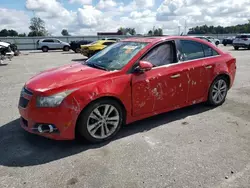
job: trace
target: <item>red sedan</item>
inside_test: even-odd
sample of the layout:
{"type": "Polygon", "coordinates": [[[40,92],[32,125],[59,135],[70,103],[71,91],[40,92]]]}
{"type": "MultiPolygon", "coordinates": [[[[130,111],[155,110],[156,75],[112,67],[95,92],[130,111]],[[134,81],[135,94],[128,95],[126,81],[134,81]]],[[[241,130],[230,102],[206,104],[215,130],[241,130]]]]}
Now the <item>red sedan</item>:
{"type": "Polygon", "coordinates": [[[19,104],[19,111],[21,115],[21,125],[26,131],[53,139],[61,140],[68,139],[75,139],[76,133],[91,142],[99,142],[110,139],[118,132],[122,125],[155,115],[198,103],[205,102],[215,106],[221,105],[225,100],[227,93],[234,81],[236,70],[236,59],[229,54],[222,51],[206,41],[192,37],[172,36],[173,37],[138,38],[130,38],[116,43],[104,49],[86,61],[71,64],[45,71],[31,78],[25,85],[21,93],[19,104]]]}

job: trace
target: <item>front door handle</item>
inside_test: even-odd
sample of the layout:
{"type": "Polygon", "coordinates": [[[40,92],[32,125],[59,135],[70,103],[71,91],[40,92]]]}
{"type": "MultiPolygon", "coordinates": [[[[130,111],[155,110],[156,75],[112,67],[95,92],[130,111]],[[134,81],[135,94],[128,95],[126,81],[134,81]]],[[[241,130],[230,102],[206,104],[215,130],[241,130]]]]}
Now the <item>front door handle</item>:
{"type": "Polygon", "coordinates": [[[170,77],[172,78],[176,78],[180,77],[180,74],[175,74],[170,77]]]}
{"type": "Polygon", "coordinates": [[[209,65],[204,67],[207,69],[211,69],[212,67],[212,65],[209,65]]]}

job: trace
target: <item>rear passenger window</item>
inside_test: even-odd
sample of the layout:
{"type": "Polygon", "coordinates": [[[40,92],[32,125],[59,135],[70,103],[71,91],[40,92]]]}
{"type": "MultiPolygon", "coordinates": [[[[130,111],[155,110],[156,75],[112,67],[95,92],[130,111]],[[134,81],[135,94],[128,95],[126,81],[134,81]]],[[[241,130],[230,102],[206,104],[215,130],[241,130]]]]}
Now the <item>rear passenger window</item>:
{"type": "Polygon", "coordinates": [[[218,52],[217,52],[213,49],[207,45],[203,44],[203,48],[205,57],[209,57],[219,55],[218,52]]]}
{"type": "Polygon", "coordinates": [[[201,43],[195,41],[185,40],[180,40],[181,48],[181,56],[182,56],[181,60],[185,61],[199,59],[199,58],[203,58],[205,57],[204,54],[203,47],[201,43]]]}
{"type": "Polygon", "coordinates": [[[45,42],[54,43],[54,40],[50,39],[47,39],[42,41],[45,42]]]}

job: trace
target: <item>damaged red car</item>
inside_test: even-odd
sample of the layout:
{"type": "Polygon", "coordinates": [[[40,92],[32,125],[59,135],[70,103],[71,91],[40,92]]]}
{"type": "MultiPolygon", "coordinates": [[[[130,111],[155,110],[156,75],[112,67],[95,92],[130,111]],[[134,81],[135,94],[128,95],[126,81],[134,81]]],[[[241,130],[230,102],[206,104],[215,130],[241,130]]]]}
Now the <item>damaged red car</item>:
{"type": "Polygon", "coordinates": [[[122,125],[155,115],[202,102],[206,102],[214,106],[221,105],[225,100],[228,90],[232,87],[236,72],[236,59],[229,54],[224,52],[207,42],[197,38],[180,36],[169,36],[167,37],[143,38],[131,38],[123,40],[109,46],[83,62],[78,62],[45,71],[31,78],[22,89],[19,104],[19,110],[21,117],[21,125],[26,131],[53,139],[62,140],[74,139],[77,134],[91,142],[99,142],[110,139],[118,132],[122,125]]]}

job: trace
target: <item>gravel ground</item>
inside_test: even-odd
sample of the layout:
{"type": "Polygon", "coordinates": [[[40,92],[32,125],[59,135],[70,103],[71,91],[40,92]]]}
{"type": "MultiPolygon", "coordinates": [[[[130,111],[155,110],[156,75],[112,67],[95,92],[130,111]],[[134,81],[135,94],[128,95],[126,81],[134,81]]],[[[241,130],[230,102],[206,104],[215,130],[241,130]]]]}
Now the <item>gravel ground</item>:
{"type": "Polygon", "coordinates": [[[70,141],[54,141],[29,134],[22,130],[19,125],[17,105],[21,88],[26,80],[42,70],[70,63],[71,60],[81,60],[82,56],[71,52],[51,52],[47,53],[33,52],[24,52],[13,60],[9,65],[0,67],[0,170],[0,188],[11,187],[50,188],[79,187],[83,188],[87,187],[132,188],[142,187],[155,188],[167,187],[182,188],[208,187],[213,188],[250,188],[250,51],[245,50],[235,51],[230,47],[220,47],[234,55],[237,59],[237,74],[234,86],[229,92],[226,102],[222,106],[212,109],[201,104],[157,116],[134,123],[122,129],[117,137],[113,141],[97,145],[92,145],[70,141]]]}

